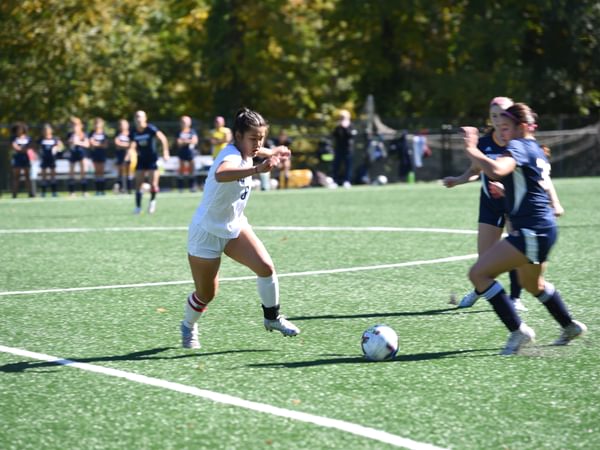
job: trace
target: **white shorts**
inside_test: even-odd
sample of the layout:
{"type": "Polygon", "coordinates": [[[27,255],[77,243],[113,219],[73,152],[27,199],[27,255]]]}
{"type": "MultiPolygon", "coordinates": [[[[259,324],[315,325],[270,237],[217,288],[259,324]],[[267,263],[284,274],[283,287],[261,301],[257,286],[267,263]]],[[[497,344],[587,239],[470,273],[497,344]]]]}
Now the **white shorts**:
{"type": "Polygon", "coordinates": [[[222,238],[210,233],[198,226],[190,225],[188,232],[188,253],[193,256],[208,259],[215,259],[220,258],[226,245],[232,239],[226,238],[222,238]]]}

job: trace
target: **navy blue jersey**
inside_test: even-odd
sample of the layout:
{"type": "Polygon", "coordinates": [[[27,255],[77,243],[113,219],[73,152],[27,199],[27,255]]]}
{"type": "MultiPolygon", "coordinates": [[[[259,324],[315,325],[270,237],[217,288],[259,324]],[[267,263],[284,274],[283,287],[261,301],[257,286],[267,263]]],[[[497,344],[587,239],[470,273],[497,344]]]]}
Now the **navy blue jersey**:
{"type": "MultiPolygon", "coordinates": [[[[492,133],[479,137],[477,148],[489,158],[494,159],[506,152],[506,147],[500,145],[494,138],[492,133]]],[[[492,199],[492,198],[488,190],[488,184],[489,178],[483,173],[481,173],[481,180],[483,193],[489,198],[492,199]]],[[[501,201],[498,206],[503,208],[503,202],[501,201]]]]}
{"type": "Polygon", "coordinates": [[[31,138],[28,136],[15,137],[12,142],[18,146],[19,146],[20,150],[19,152],[15,151],[12,158],[12,163],[13,167],[18,168],[26,168],[30,167],[30,163],[29,156],[26,150],[31,147],[31,138]]]}
{"type": "Polygon", "coordinates": [[[31,147],[31,145],[32,141],[30,137],[26,135],[18,137],[17,137],[13,139],[13,143],[20,147],[21,151],[26,150],[31,147]]]}
{"type": "MultiPolygon", "coordinates": [[[[190,131],[180,131],[179,136],[178,134],[178,139],[190,140],[195,136],[197,136],[197,132],[193,129],[188,130],[190,131]]],[[[189,144],[184,144],[178,147],[180,148],[178,149],[195,150],[196,145],[191,143],[189,144]]]]}
{"type": "Polygon", "coordinates": [[[535,229],[550,228],[556,225],[556,223],[549,196],[544,187],[549,177],[550,165],[542,149],[534,139],[516,139],[509,141],[506,150],[515,159],[517,166],[513,172],[502,179],[505,189],[505,205],[514,229],[535,229]]]}
{"type": "Polygon", "coordinates": [[[54,137],[49,138],[42,138],[38,140],[38,145],[41,152],[42,159],[50,159],[48,160],[54,159],[53,149],[59,144],[59,140],[54,137]]]}
{"type": "Polygon", "coordinates": [[[88,136],[90,139],[94,139],[100,145],[96,146],[91,146],[94,148],[104,148],[108,138],[106,134],[107,133],[101,132],[91,131],[88,136]]]}
{"type": "Polygon", "coordinates": [[[125,148],[125,149],[129,148],[129,146],[131,142],[131,138],[129,133],[125,134],[124,133],[120,133],[116,136],[116,140],[119,142],[115,145],[119,148],[125,148]]]}
{"type": "Polygon", "coordinates": [[[115,149],[116,163],[117,165],[121,165],[125,162],[127,155],[127,151],[130,145],[131,141],[130,134],[119,133],[116,137],[115,141],[116,151],[115,149]]]}
{"type": "Polygon", "coordinates": [[[38,140],[38,144],[41,154],[41,168],[55,168],[56,164],[55,165],[56,157],[53,151],[53,149],[60,143],[59,139],[55,137],[49,138],[42,138],[38,140]]]}
{"type": "Polygon", "coordinates": [[[156,135],[159,131],[158,128],[151,124],[148,124],[144,130],[140,131],[136,128],[133,129],[131,133],[131,138],[136,144],[137,152],[141,160],[156,160],[158,156],[156,148],[156,135]]]}
{"type": "Polygon", "coordinates": [[[68,141],[70,150],[85,153],[86,149],[88,148],[80,144],[84,142],[84,140],[75,135],[72,131],[68,134],[67,141],[68,141]]]}

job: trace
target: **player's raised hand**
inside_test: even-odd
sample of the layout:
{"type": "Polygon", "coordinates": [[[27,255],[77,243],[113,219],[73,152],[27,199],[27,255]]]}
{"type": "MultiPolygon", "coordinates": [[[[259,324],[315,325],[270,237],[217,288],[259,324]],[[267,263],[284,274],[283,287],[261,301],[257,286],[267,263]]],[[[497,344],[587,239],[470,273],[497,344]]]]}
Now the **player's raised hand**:
{"type": "Polygon", "coordinates": [[[461,128],[465,135],[464,138],[465,146],[468,148],[472,148],[476,147],[478,142],[479,136],[479,130],[475,127],[466,126],[461,128]]]}
{"type": "Polygon", "coordinates": [[[278,146],[273,149],[273,155],[279,157],[282,161],[291,157],[291,150],[286,146],[278,146]]]}

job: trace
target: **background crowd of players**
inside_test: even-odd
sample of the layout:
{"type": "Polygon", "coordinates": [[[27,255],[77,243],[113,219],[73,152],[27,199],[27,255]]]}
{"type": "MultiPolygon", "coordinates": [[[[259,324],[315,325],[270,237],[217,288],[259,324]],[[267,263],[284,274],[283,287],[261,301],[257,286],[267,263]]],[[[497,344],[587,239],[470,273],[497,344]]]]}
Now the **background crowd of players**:
{"type": "MultiPolygon", "coordinates": [[[[144,111],[136,111],[132,127],[127,119],[120,119],[114,136],[109,136],[102,118],[95,118],[91,130],[86,132],[83,121],[77,117],[70,117],[68,132],[64,140],[58,136],[51,124],[44,124],[39,139],[34,139],[25,123],[19,122],[12,127],[11,139],[12,195],[16,198],[22,184],[30,197],[36,196],[29,176],[33,160],[40,159],[40,188],[42,196],[57,196],[57,159],[67,159],[70,165],[67,184],[69,196],[75,196],[77,191],[87,197],[89,189],[85,159],[91,160],[94,172],[95,195],[104,195],[106,190],[106,162],[112,147],[116,164],[118,191],[129,193],[147,180],[152,187],[151,192],[158,188],[158,171],[157,162],[160,155],[167,161],[171,154],[168,140],[164,133],[148,121],[144,111]],[[158,154],[159,149],[158,142],[163,154],[158,154]]],[[[189,116],[181,116],[180,129],[175,141],[176,155],[179,159],[178,188],[196,190],[194,161],[200,138],[189,116]]],[[[212,157],[215,158],[231,139],[231,130],[226,127],[224,117],[217,116],[209,136],[212,157]]]]}

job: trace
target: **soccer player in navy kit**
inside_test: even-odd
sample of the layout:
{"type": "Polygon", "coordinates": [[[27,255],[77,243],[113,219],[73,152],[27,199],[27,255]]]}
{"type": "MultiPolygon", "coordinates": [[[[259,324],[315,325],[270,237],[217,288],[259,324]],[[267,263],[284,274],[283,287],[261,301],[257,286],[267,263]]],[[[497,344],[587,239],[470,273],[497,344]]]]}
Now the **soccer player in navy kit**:
{"type": "Polygon", "coordinates": [[[156,208],[156,196],[159,190],[159,173],[157,164],[158,158],[156,143],[157,138],[161,142],[163,153],[163,159],[168,160],[170,156],[169,149],[169,145],[166,136],[156,127],[152,124],[148,123],[145,111],[137,111],[134,118],[135,122],[135,126],[131,133],[131,140],[132,150],[137,152],[138,156],[137,159],[135,183],[136,191],[135,206],[134,213],[138,215],[141,211],[142,194],[141,187],[147,176],[151,184],[151,198],[148,209],[149,214],[155,213],[156,208]]]}
{"type": "Polygon", "coordinates": [[[521,347],[535,340],[535,332],[521,320],[513,304],[496,278],[500,274],[516,268],[522,287],[539,299],[562,328],[562,333],[553,345],[566,345],[573,339],[583,334],[587,328],[583,323],[573,320],[559,293],[551,283],[545,281],[543,274],[549,253],[557,238],[557,224],[550,197],[549,174],[550,165],[543,150],[532,135],[536,125],[536,114],[524,103],[516,103],[501,114],[499,131],[503,140],[507,143],[506,152],[495,159],[488,158],[477,148],[478,132],[476,128],[464,126],[465,138],[465,152],[472,162],[478,165],[490,179],[501,181],[504,188],[505,207],[513,228],[508,237],[496,243],[480,256],[469,272],[469,277],[477,292],[488,300],[501,320],[511,333],[501,355],[511,355],[517,353],[521,347]]]}
{"type": "Polygon", "coordinates": [[[27,133],[28,129],[25,123],[19,122],[13,126],[12,132],[13,138],[11,145],[13,150],[12,163],[12,170],[13,198],[17,197],[21,175],[23,176],[29,197],[35,197],[31,184],[30,173],[31,162],[29,158],[28,151],[33,149],[32,140],[27,133]]]}
{"type": "Polygon", "coordinates": [[[109,141],[104,129],[104,119],[97,117],[94,121],[94,130],[89,133],[90,146],[91,148],[90,154],[94,167],[95,179],[96,195],[105,195],[105,180],[104,175],[107,152],[109,141]]]}
{"type": "Polygon", "coordinates": [[[130,167],[129,150],[131,146],[129,123],[126,119],[120,119],[118,126],[118,132],[114,139],[117,171],[117,183],[119,184],[120,192],[125,192],[130,193],[133,185],[133,180],[130,176],[130,167]]]}
{"type": "Polygon", "coordinates": [[[182,116],[180,122],[181,130],[177,138],[179,165],[178,177],[177,182],[179,191],[182,191],[184,186],[184,178],[187,174],[188,180],[188,186],[191,192],[195,192],[195,180],[194,175],[195,171],[194,162],[194,154],[198,141],[198,136],[196,131],[191,127],[192,121],[189,116],[182,116]]]}
{"type": "MultiPolygon", "coordinates": [[[[503,229],[507,225],[505,217],[504,202],[502,198],[496,199],[490,191],[490,181],[477,165],[473,163],[464,173],[457,177],[447,177],[443,179],[443,184],[449,188],[481,178],[477,242],[478,254],[482,254],[501,238],[503,229]]],[[[505,152],[505,145],[498,131],[498,125],[502,112],[513,104],[512,99],[505,97],[496,97],[490,101],[489,112],[489,118],[492,128],[490,132],[480,138],[477,144],[478,149],[488,157],[494,159],[505,152]]],[[[521,289],[515,270],[509,272],[511,285],[510,296],[518,310],[527,311],[520,299],[521,289]]],[[[462,297],[458,305],[459,309],[473,306],[479,297],[474,290],[462,297]]]]}
{"type": "Polygon", "coordinates": [[[279,285],[273,262],[267,250],[250,226],[244,213],[251,191],[253,175],[269,171],[292,154],[285,145],[270,149],[262,147],[268,130],[268,125],[262,115],[243,107],[236,115],[233,128],[234,141],[220,151],[208,174],[202,200],[193,217],[188,231],[188,259],[196,290],[186,298],[184,317],[180,327],[183,348],[200,348],[197,322],[216,295],[219,282],[218,275],[223,253],[253,271],[257,276],[257,287],[263,311],[265,328],[269,331],[277,330],[285,336],[295,336],[301,332],[296,326],[279,314],[279,285]],[[257,156],[265,159],[259,164],[254,165],[253,158],[257,156]]]}
{"type": "Polygon", "coordinates": [[[89,140],[83,129],[83,124],[80,118],[76,117],[71,117],[71,126],[72,130],[67,139],[70,151],[69,163],[69,176],[68,187],[70,196],[75,196],[75,182],[74,177],[75,169],[75,165],[79,163],[81,190],[83,195],[87,197],[87,183],[85,169],[84,159],[86,156],[86,152],[90,145],[89,140]]]}
{"type": "Polygon", "coordinates": [[[42,193],[42,197],[46,196],[48,185],[48,176],[49,174],[51,191],[53,197],[57,197],[56,168],[56,154],[63,148],[63,144],[61,140],[53,134],[53,127],[48,123],[43,126],[42,138],[38,139],[38,146],[41,158],[41,167],[42,181],[41,185],[42,193]]]}

